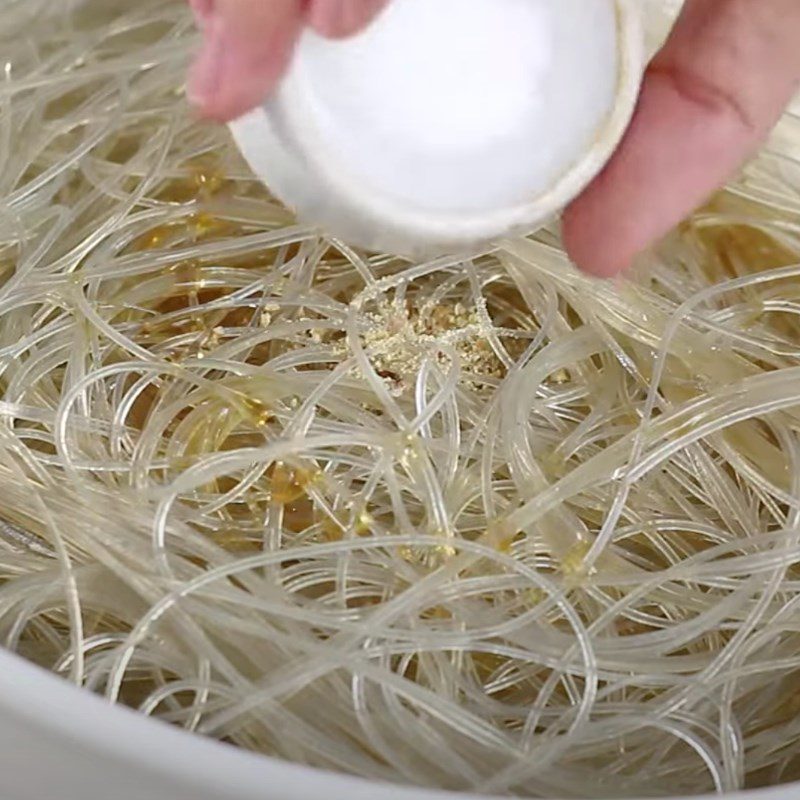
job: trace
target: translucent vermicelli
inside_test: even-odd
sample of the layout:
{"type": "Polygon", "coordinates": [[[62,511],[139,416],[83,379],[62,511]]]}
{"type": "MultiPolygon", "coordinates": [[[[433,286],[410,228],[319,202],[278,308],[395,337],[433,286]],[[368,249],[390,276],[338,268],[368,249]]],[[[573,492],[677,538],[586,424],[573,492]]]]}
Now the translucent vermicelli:
{"type": "MultiPolygon", "coordinates": [[[[0,38],[0,643],[93,692],[193,732],[288,760],[388,781],[538,797],[673,795],[778,783],[800,778],[800,179],[800,130],[792,113],[739,181],[686,224],[623,285],[594,282],[571,269],[552,231],[476,256],[420,264],[356,251],[294,221],[247,172],[224,130],[193,121],[183,98],[182,76],[194,38],[189,15],[181,2],[1,0],[0,38]]],[[[651,0],[655,40],[666,30],[661,5],[651,0]]]]}

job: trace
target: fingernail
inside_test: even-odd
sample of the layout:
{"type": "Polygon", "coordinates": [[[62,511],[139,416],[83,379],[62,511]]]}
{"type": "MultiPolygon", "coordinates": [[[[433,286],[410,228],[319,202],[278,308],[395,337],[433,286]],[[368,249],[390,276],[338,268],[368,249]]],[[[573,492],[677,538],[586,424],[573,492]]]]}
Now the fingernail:
{"type": "Polygon", "coordinates": [[[350,35],[359,30],[375,11],[376,4],[365,0],[317,0],[311,4],[308,20],[310,25],[319,33],[324,36],[337,38],[350,35]]]}
{"type": "Polygon", "coordinates": [[[221,82],[222,63],[224,54],[223,39],[217,32],[210,32],[205,41],[201,51],[191,68],[187,90],[188,98],[193,105],[203,108],[211,103],[218,92],[221,82]]]}
{"type": "Polygon", "coordinates": [[[335,35],[340,27],[340,23],[342,12],[342,2],[339,0],[315,0],[310,6],[308,20],[311,26],[319,33],[323,35],[335,35]]]}
{"type": "Polygon", "coordinates": [[[368,4],[360,0],[340,0],[339,26],[341,31],[348,33],[354,32],[362,23],[366,17],[366,13],[369,9],[368,4]]]}

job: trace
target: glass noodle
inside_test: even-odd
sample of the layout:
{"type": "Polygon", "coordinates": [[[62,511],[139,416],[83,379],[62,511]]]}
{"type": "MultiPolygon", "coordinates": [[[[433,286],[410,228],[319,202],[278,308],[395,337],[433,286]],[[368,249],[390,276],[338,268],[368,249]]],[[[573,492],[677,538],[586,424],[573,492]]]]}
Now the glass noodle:
{"type": "MultiPolygon", "coordinates": [[[[470,258],[411,263],[383,254],[363,254],[296,222],[247,171],[224,130],[194,121],[183,98],[183,74],[195,36],[184,3],[149,0],[2,0],[0,15],[0,644],[82,686],[173,725],[284,759],[390,781],[538,797],[623,797],[736,789],[800,779],[800,127],[790,112],[771,143],[738,180],[644,260],[625,284],[593,282],[570,267],[552,230],[470,258]]],[[[668,6],[649,0],[654,45],[666,31],[668,6]]]]}

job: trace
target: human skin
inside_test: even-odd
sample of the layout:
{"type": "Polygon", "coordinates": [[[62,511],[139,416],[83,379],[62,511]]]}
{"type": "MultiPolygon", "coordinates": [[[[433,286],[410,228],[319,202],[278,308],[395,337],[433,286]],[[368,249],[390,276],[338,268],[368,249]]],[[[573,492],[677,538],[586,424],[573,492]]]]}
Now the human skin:
{"type": "MultiPolygon", "coordinates": [[[[624,140],[603,172],[563,214],[563,237],[568,252],[577,265],[591,274],[609,278],[628,268],[639,253],[651,246],[727,181],[765,140],[800,85],[800,0],[688,0],[669,39],[648,67],[636,114],[624,140]]],[[[203,117],[226,122],[257,106],[273,89],[289,63],[298,35],[306,25],[329,37],[346,37],[367,26],[388,0],[189,0],[204,32],[204,44],[190,73],[189,96],[203,117]]]]}

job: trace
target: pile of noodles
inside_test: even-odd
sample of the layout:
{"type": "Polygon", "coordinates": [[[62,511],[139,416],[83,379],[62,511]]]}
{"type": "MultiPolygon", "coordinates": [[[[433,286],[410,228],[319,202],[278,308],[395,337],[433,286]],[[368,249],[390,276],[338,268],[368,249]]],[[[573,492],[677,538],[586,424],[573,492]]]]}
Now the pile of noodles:
{"type": "MultiPolygon", "coordinates": [[[[247,171],[224,129],[195,122],[183,98],[183,74],[195,34],[183,3],[158,0],[1,0],[0,28],[0,644],[77,684],[189,731],[292,761],[390,781],[538,797],[626,796],[689,793],[778,783],[800,778],[800,129],[791,113],[744,177],[685,225],[624,284],[593,282],[570,267],[552,231],[474,257],[418,263],[355,251],[296,222],[247,171]]],[[[654,44],[669,24],[665,5],[649,0],[654,44]]]]}

